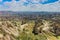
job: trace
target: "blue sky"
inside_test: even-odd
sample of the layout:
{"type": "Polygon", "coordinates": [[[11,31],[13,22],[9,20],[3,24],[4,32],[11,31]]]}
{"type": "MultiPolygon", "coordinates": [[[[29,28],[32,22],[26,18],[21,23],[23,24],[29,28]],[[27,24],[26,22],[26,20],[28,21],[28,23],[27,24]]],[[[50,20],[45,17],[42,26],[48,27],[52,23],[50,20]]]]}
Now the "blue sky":
{"type": "MultiPolygon", "coordinates": [[[[11,0],[1,0],[4,1],[13,1],[11,0]]],[[[14,1],[18,1],[20,0],[16,0],[14,1]]]]}
{"type": "Polygon", "coordinates": [[[52,11],[57,12],[55,11],[60,12],[60,0],[0,0],[0,11],[52,11]]]}
{"type": "MultiPolygon", "coordinates": [[[[41,1],[39,0],[38,4],[39,3],[44,4],[53,3],[57,1],[59,0],[46,0],[48,1],[45,0],[41,1]]],[[[13,0],[3,0],[1,1],[2,3],[7,2],[11,2],[13,0]]],[[[32,3],[37,3],[32,1],[32,0],[26,0],[27,2],[32,3]]],[[[20,0],[14,0],[17,2],[18,1],[22,1],[20,0]]]]}

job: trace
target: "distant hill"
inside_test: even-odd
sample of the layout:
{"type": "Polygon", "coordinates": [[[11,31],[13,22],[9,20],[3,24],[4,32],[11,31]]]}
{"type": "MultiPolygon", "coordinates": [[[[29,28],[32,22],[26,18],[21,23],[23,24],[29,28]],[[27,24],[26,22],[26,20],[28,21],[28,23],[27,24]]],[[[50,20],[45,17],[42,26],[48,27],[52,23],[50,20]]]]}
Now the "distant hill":
{"type": "Polygon", "coordinates": [[[52,14],[50,15],[59,14],[60,16],[60,12],[19,12],[7,11],[0,11],[0,16],[24,16],[35,15],[49,15],[52,14]]]}

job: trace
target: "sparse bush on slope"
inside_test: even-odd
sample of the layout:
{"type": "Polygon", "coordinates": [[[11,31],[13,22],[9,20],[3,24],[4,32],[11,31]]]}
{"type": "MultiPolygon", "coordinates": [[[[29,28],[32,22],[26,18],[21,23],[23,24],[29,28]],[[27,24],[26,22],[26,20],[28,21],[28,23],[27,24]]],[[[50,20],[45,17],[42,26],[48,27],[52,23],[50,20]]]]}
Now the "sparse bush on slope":
{"type": "Polygon", "coordinates": [[[35,22],[35,20],[29,20],[28,21],[26,20],[26,22],[24,21],[26,23],[22,24],[22,20],[6,20],[6,21],[3,20],[3,21],[2,20],[0,21],[0,40],[59,40],[60,39],[60,36],[57,36],[57,37],[55,36],[56,34],[52,32],[52,31],[56,31],[53,28],[54,25],[53,24],[55,23],[51,21],[46,20],[42,21],[40,20],[40,23],[38,19],[37,23],[35,22]],[[38,34],[36,35],[33,33],[34,30],[35,32],[38,31],[38,32],[37,32],[38,34]],[[36,28],[34,29],[34,28],[36,28]],[[52,29],[53,29],[53,30],[52,29]],[[52,30],[52,31],[51,30],[52,30]],[[41,32],[40,32],[41,31],[41,32]]]}

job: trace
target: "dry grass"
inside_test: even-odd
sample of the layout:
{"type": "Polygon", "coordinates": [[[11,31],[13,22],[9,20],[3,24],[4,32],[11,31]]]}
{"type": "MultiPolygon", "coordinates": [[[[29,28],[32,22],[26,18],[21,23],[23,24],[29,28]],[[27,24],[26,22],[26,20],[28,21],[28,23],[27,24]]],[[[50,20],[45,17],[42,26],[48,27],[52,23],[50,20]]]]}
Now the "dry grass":
{"type": "MultiPolygon", "coordinates": [[[[60,37],[56,38],[56,37],[51,34],[53,33],[42,33],[44,32],[37,34],[39,35],[35,35],[32,33],[35,23],[33,20],[29,21],[22,25],[20,24],[22,23],[21,20],[15,21],[17,20],[9,20],[11,21],[7,20],[5,21],[0,21],[0,40],[60,40],[60,37]]],[[[49,26],[50,24],[52,24],[47,21],[45,21],[45,24],[43,21],[44,25],[42,25],[39,27],[44,26],[42,27],[49,26]]]]}

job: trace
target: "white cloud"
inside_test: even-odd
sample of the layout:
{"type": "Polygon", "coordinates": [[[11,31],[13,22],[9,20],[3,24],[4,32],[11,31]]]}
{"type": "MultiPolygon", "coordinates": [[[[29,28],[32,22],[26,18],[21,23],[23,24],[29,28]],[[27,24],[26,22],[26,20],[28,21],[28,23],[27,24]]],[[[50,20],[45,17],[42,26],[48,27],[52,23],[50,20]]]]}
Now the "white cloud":
{"type": "MultiPolygon", "coordinates": [[[[38,4],[32,4],[27,6],[23,6],[23,3],[21,3],[27,1],[25,0],[26,1],[22,0],[18,2],[17,2],[13,0],[12,2],[5,2],[4,5],[0,5],[0,10],[4,10],[9,11],[7,10],[14,11],[51,11],[56,12],[60,12],[60,5],[59,1],[58,1],[54,3],[46,4],[44,5],[40,4],[36,5],[38,4]]],[[[34,2],[35,2],[35,1],[34,0],[34,2]]]]}

